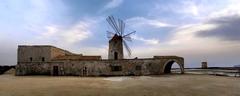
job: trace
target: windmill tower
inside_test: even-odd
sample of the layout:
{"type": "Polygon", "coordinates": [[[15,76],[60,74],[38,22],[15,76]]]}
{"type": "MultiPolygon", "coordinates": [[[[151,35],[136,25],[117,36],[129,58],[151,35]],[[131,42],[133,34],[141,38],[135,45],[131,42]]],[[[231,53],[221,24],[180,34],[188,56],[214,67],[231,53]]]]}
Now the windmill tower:
{"type": "Polygon", "coordinates": [[[107,31],[107,36],[110,40],[109,41],[109,46],[108,59],[115,59],[113,60],[123,59],[124,57],[123,46],[124,46],[129,56],[131,56],[131,50],[127,44],[126,41],[130,41],[131,42],[132,40],[130,36],[136,32],[137,31],[135,31],[125,34],[124,30],[125,28],[125,24],[122,20],[118,19],[117,22],[113,16],[107,16],[109,17],[105,20],[107,20],[109,24],[115,32],[107,31]]]}

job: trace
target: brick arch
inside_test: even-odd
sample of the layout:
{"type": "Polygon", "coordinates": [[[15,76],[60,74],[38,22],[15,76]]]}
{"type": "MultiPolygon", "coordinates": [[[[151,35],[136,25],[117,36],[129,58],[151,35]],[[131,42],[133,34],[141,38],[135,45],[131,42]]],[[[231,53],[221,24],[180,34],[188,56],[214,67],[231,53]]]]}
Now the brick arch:
{"type": "Polygon", "coordinates": [[[171,70],[173,63],[177,63],[179,65],[181,72],[182,75],[184,72],[184,61],[182,60],[175,59],[171,59],[169,60],[168,60],[164,63],[163,68],[163,73],[171,73],[171,70]]]}

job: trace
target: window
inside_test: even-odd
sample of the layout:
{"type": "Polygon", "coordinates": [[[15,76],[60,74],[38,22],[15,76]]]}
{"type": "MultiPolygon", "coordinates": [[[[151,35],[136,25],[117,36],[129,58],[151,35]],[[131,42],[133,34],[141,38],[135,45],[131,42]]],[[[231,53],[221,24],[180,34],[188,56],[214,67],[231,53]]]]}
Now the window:
{"type": "Polygon", "coordinates": [[[141,70],[143,68],[139,65],[137,65],[135,69],[137,70],[141,70]]]}
{"type": "Polygon", "coordinates": [[[150,67],[152,64],[150,62],[148,66],[150,67]]]}
{"type": "Polygon", "coordinates": [[[31,63],[33,59],[31,56],[30,59],[31,63]]]}
{"type": "Polygon", "coordinates": [[[45,60],[44,56],[43,58],[42,56],[42,62],[46,61],[45,60]]]}
{"type": "Polygon", "coordinates": [[[111,66],[111,71],[122,71],[122,66],[111,66]]]}

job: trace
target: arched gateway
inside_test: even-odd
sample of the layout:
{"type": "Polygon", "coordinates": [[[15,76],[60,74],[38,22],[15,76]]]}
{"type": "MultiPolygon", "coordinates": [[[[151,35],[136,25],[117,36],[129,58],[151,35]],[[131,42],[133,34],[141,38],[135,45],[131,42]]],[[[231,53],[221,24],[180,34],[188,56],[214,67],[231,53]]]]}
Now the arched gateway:
{"type": "Polygon", "coordinates": [[[164,63],[164,65],[163,69],[164,73],[171,73],[172,66],[175,62],[176,63],[179,65],[180,70],[183,75],[184,71],[184,62],[181,60],[173,59],[171,59],[167,61],[164,63]]]}

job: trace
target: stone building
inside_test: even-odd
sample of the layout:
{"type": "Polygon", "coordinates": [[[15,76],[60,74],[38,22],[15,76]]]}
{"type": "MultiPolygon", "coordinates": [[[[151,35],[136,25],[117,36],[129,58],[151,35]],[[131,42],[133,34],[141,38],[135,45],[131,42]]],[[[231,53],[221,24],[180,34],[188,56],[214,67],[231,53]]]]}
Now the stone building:
{"type": "Polygon", "coordinates": [[[108,58],[111,59],[117,60],[118,59],[123,59],[124,54],[123,53],[123,46],[122,41],[123,41],[121,37],[117,35],[114,35],[110,41],[109,39],[109,49],[108,58]]]}
{"type": "Polygon", "coordinates": [[[208,66],[207,62],[201,62],[202,66],[200,67],[203,69],[207,69],[208,67],[208,66]]]}
{"type": "Polygon", "coordinates": [[[175,61],[180,67],[182,73],[184,73],[184,60],[182,57],[174,56],[154,56],[153,58],[131,59],[125,59],[121,58],[121,54],[118,58],[102,59],[101,56],[86,56],[82,54],[75,54],[70,52],[53,46],[47,45],[18,45],[18,53],[16,71],[16,75],[59,75],[64,76],[68,75],[81,76],[105,76],[128,75],[155,75],[159,74],[170,73],[171,67],[175,61]]]}

